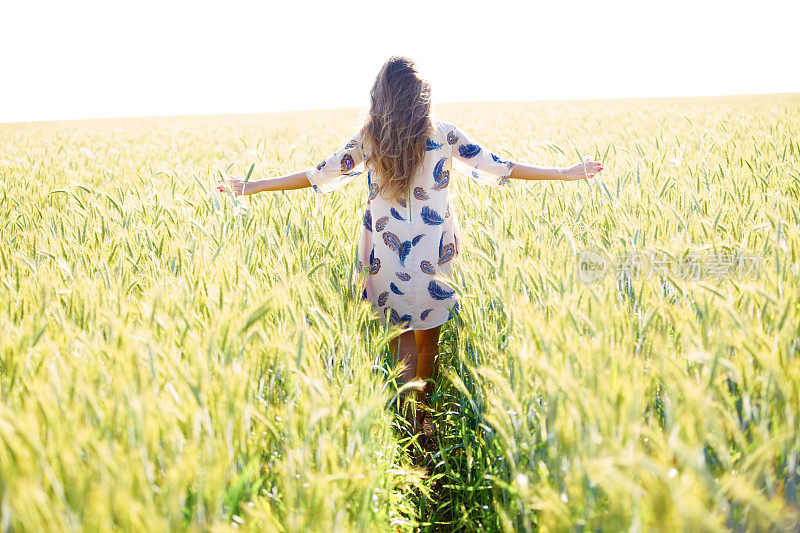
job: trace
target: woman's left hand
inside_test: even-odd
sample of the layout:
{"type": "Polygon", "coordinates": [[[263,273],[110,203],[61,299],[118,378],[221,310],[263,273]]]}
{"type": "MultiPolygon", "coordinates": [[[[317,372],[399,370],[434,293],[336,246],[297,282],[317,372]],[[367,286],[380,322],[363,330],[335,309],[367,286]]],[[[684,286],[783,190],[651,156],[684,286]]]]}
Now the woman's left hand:
{"type": "Polygon", "coordinates": [[[598,173],[604,169],[600,163],[588,159],[582,164],[578,164],[563,170],[561,179],[565,181],[569,181],[594,177],[598,173]]]}

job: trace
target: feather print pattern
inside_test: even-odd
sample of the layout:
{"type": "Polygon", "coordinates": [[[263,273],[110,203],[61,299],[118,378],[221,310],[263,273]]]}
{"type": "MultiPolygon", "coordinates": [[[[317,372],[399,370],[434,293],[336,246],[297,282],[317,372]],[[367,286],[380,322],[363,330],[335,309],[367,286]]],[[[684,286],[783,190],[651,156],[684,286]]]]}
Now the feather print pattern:
{"type": "Polygon", "coordinates": [[[364,214],[363,221],[364,226],[368,231],[372,232],[372,220],[371,213],[370,209],[367,209],[364,214]]]}
{"type": "Polygon", "coordinates": [[[406,314],[402,316],[399,315],[396,310],[392,309],[390,315],[390,319],[393,324],[399,324],[411,321],[412,319],[411,314],[406,314]]]}
{"type": "Polygon", "coordinates": [[[411,241],[405,241],[402,243],[402,247],[399,253],[401,265],[405,266],[405,260],[410,253],[412,244],[411,241]]]}
{"type": "Polygon", "coordinates": [[[431,275],[435,275],[435,270],[433,266],[429,261],[425,260],[420,263],[420,268],[423,272],[431,275]]]}
{"type": "Polygon", "coordinates": [[[383,233],[384,241],[388,247],[398,254],[401,265],[404,265],[405,260],[411,250],[412,242],[408,241],[401,242],[399,238],[392,232],[387,231],[383,233]]]}
{"type": "Polygon", "coordinates": [[[386,245],[391,249],[397,253],[399,253],[401,248],[401,242],[399,238],[392,232],[386,231],[383,235],[383,239],[386,245]]]}
{"type": "Polygon", "coordinates": [[[449,183],[449,171],[444,169],[437,180],[435,177],[436,183],[432,188],[435,190],[441,190],[447,187],[449,183]]]}
{"type": "Polygon", "coordinates": [[[399,289],[395,284],[393,281],[391,284],[390,282],[390,290],[394,293],[398,295],[402,295],[405,293],[399,289]]]}
{"type": "Polygon", "coordinates": [[[316,167],[317,170],[321,170],[326,164],[327,161],[321,161],[316,167]]]}
{"type": "Polygon", "coordinates": [[[379,188],[377,183],[372,183],[369,187],[369,200],[373,200],[378,196],[379,188]]]}
{"type": "Polygon", "coordinates": [[[422,200],[429,200],[430,198],[423,187],[416,187],[414,190],[413,194],[415,199],[422,200]]]}
{"type": "Polygon", "coordinates": [[[381,307],[385,305],[388,299],[389,292],[388,291],[384,291],[379,295],[378,300],[378,305],[381,306],[381,307]]]}
{"type": "Polygon", "coordinates": [[[411,277],[408,273],[402,272],[397,272],[395,273],[398,278],[399,279],[403,281],[408,281],[412,278],[411,277]]]}
{"type": "Polygon", "coordinates": [[[391,215],[396,219],[402,221],[406,220],[405,219],[396,209],[392,207],[390,210],[391,215]]]}
{"type": "Polygon", "coordinates": [[[446,208],[445,217],[446,218],[450,217],[451,212],[450,211],[450,204],[449,201],[446,208]]]}
{"type": "Polygon", "coordinates": [[[428,308],[423,311],[422,312],[420,315],[420,320],[422,320],[424,321],[427,317],[433,310],[432,308],[428,308]]]}
{"type": "Polygon", "coordinates": [[[380,271],[381,265],[380,259],[376,258],[371,262],[370,269],[370,275],[375,275],[380,271]]]}
{"type": "Polygon", "coordinates": [[[442,265],[452,260],[455,254],[454,246],[453,242],[445,246],[440,252],[440,256],[438,262],[439,265],[442,265]]]}
{"type": "Polygon", "coordinates": [[[415,246],[416,246],[419,241],[424,235],[425,234],[419,234],[412,239],[412,245],[415,246]]]}
{"type": "Polygon", "coordinates": [[[427,205],[426,204],[421,211],[420,215],[424,223],[428,225],[441,225],[444,221],[440,215],[434,210],[427,205]]]}
{"type": "Polygon", "coordinates": [[[455,291],[446,289],[439,284],[435,281],[431,280],[428,286],[428,291],[431,297],[436,300],[443,300],[447,299],[451,297],[455,294],[455,291]]]}
{"type": "Polygon", "coordinates": [[[381,265],[380,259],[374,257],[374,246],[370,255],[370,275],[376,275],[380,271],[381,265]]]}
{"type": "Polygon", "coordinates": [[[432,173],[434,180],[438,183],[441,179],[441,177],[447,157],[442,157],[435,165],[432,173]]]}
{"type": "Polygon", "coordinates": [[[353,148],[358,145],[358,142],[355,140],[357,139],[352,139],[346,144],[345,149],[349,149],[353,148]]]}
{"type": "Polygon", "coordinates": [[[439,257],[438,264],[442,265],[453,259],[455,252],[453,243],[445,245],[443,243],[444,231],[440,237],[439,252],[439,257]]]}
{"type": "Polygon", "coordinates": [[[407,207],[407,205],[405,199],[399,199],[398,202],[403,208],[407,207]]]}
{"type": "Polygon", "coordinates": [[[430,151],[438,149],[442,147],[444,145],[436,143],[429,138],[426,141],[426,151],[430,151]]]}
{"type": "Polygon", "coordinates": [[[384,230],[390,218],[389,216],[383,216],[376,221],[375,227],[375,231],[380,232],[384,230]]]}
{"type": "Polygon", "coordinates": [[[456,144],[458,141],[459,137],[455,135],[456,134],[452,131],[448,133],[447,140],[450,145],[456,144]]]}
{"type": "Polygon", "coordinates": [[[341,159],[341,168],[342,172],[349,172],[354,168],[355,164],[353,159],[350,154],[344,154],[341,159]]]}
{"type": "Polygon", "coordinates": [[[462,157],[467,158],[471,158],[476,156],[481,150],[480,146],[473,144],[467,144],[459,146],[459,153],[462,157]]]}

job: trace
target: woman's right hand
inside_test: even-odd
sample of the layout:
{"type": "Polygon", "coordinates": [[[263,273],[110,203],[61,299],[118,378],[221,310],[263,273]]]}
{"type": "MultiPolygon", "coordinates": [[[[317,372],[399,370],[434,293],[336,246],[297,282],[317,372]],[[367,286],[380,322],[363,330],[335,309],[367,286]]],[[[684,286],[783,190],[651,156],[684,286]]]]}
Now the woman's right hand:
{"type": "Polygon", "coordinates": [[[604,169],[600,163],[587,159],[583,164],[579,164],[563,169],[562,175],[561,179],[565,181],[571,181],[593,177],[604,169]]]}
{"type": "MultiPolygon", "coordinates": [[[[230,176],[228,178],[228,185],[235,196],[248,195],[254,194],[258,192],[257,182],[249,181],[246,184],[244,179],[237,178],[230,176]]],[[[221,193],[224,189],[218,187],[221,193]]]]}

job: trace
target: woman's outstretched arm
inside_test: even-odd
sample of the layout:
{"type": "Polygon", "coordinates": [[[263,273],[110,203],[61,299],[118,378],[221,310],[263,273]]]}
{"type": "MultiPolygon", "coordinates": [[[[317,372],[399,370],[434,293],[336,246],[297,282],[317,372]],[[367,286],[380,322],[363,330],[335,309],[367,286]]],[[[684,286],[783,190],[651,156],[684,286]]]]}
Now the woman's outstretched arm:
{"type": "Polygon", "coordinates": [[[273,178],[244,182],[244,179],[229,177],[229,184],[232,190],[235,195],[250,195],[262,192],[270,191],[291,190],[312,187],[305,170],[296,173],[273,178]]]}
{"type": "Polygon", "coordinates": [[[504,160],[470,139],[466,133],[456,125],[448,124],[450,131],[447,137],[454,160],[465,165],[465,172],[477,181],[491,187],[497,187],[506,185],[510,179],[543,180],[559,180],[570,181],[592,177],[602,170],[602,165],[594,161],[587,159],[581,164],[565,168],[553,168],[537,167],[527,164],[504,160]]]}
{"type": "Polygon", "coordinates": [[[509,178],[515,179],[538,180],[559,180],[570,181],[592,177],[604,169],[599,162],[587,160],[582,164],[577,164],[571,167],[563,168],[553,168],[537,167],[515,162],[509,178]]]}
{"type": "Polygon", "coordinates": [[[261,192],[302,189],[312,187],[316,193],[327,194],[347,184],[355,176],[362,174],[365,170],[356,170],[364,160],[359,131],[334,152],[314,167],[295,173],[274,178],[245,182],[241,179],[232,177],[228,180],[234,195],[251,195],[261,192]]]}

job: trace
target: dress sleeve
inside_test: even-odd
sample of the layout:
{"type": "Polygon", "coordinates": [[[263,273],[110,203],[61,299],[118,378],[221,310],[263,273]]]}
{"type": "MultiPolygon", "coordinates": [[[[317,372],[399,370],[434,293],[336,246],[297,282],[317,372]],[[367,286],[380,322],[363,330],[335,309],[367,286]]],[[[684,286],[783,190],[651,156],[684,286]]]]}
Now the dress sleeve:
{"type": "Polygon", "coordinates": [[[319,194],[327,194],[347,184],[356,176],[364,172],[363,156],[360,133],[357,133],[338,149],[314,167],[306,170],[306,175],[314,190],[319,194]]]}
{"type": "Polygon", "coordinates": [[[447,138],[452,150],[453,162],[459,171],[470,176],[479,183],[492,187],[497,187],[505,185],[509,182],[509,177],[513,169],[514,162],[504,160],[470,139],[462,130],[453,124],[447,138]]]}

